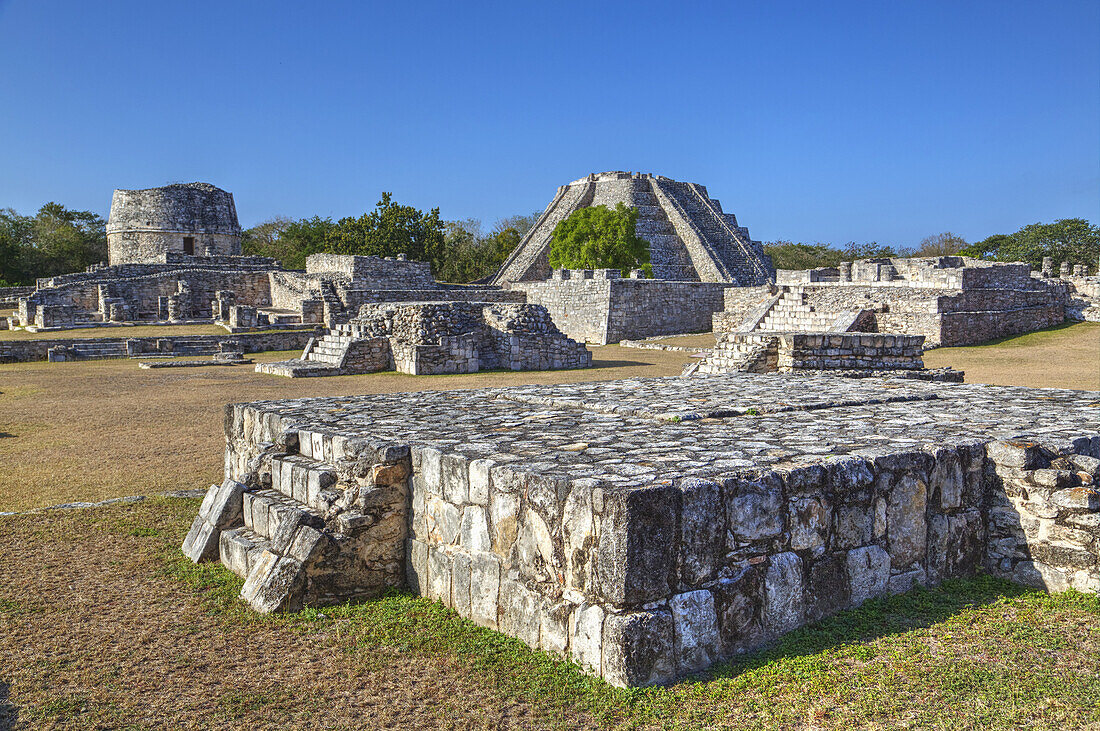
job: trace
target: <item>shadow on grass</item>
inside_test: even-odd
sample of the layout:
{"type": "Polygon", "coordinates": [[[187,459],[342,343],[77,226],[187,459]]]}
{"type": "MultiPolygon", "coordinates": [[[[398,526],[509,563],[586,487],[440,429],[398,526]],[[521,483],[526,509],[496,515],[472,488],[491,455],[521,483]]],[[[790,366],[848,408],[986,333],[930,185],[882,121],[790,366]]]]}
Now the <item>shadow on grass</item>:
{"type": "Polygon", "coordinates": [[[0,731],[9,731],[15,728],[18,717],[18,709],[9,701],[10,695],[10,685],[6,682],[0,680],[0,731]]]}
{"type": "Polygon", "coordinates": [[[929,627],[949,619],[967,608],[992,604],[999,601],[1043,592],[986,575],[966,579],[951,579],[934,588],[917,587],[903,594],[869,600],[859,607],[841,612],[783,635],[770,646],[737,659],[716,665],[696,679],[731,678],[781,660],[807,656],[929,627]]]}
{"type": "Polygon", "coordinates": [[[607,369],[650,365],[649,363],[627,360],[604,360],[593,358],[592,364],[590,369],[580,369],[584,370],[607,369]]]}

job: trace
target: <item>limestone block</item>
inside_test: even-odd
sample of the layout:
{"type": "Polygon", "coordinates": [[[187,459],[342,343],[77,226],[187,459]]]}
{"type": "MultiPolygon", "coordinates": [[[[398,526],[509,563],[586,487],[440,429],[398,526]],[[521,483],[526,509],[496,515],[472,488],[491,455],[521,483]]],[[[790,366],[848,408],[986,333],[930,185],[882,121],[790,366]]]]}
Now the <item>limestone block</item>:
{"type": "MultiPolygon", "coordinates": [[[[579,666],[599,675],[602,671],[603,629],[605,611],[598,605],[581,605],[573,611],[570,621],[570,645],[572,658],[579,666]]],[[[670,628],[669,644],[671,647],[671,625],[670,628]]]]}
{"type": "Polygon", "coordinates": [[[850,602],[845,551],[834,553],[823,553],[808,561],[808,567],[806,571],[806,585],[804,595],[806,603],[807,621],[816,621],[847,608],[850,602]]]}
{"type": "Polygon", "coordinates": [[[499,590],[500,619],[499,624],[500,631],[517,638],[534,648],[539,648],[540,614],[540,597],[513,576],[501,579],[499,590]]]}
{"type": "MultiPolygon", "coordinates": [[[[674,620],[671,612],[664,610],[646,611],[607,615],[603,625],[603,678],[613,685],[621,687],[633,687],[668,683],[676,678],[674,620]]],[[[586,665],[588,661],[582,662],[574,649],[574,657],[580,665],[586,665]]]]}
{"type": "Polygon", "coordinates": [[[873,529],[874,540],[880,540],[886,538],[887,528],[887,500],[883,497],[877,497],[874,502],[873,529]]]}
{"type": "Polygon", "coordinates": [[[455,505],[461,505],[468,501],[469,489],[469,469],[467,459],[457,455],[447,454],[441,456],[441,476],[443,487],[443,494],[446,500],[455,505]]]}
{"type": "Polygon", "coordinates": [[[576,485],[566,499],[563,507],[562,528],[562,535],[565,569],[565,587],[583,593],[591,586],[594,563],[594,555],[597,542],[593,512],[590,502],[590,490],[576,485]]]}
{"type": "Polygon", "coordinates": [[[477,624],[494,629],[498,626],[499,589],[500,585],[500,560],[490,554],[475,554],[471,560],[470,618],[477,624]]]}
{"type": "Polygon", "coordinates": [[[273,552],[265,550],[252,568],[242,588],[240,597],[258,612],[264,614],[280,611],[295,611],[301,607],[301,597],[305,582],[305,573],[301,563],[292,558],[279,556],[273,552]]]}
{"type": "Polygon", "coordinates": [[[323,552],[328,540],[322,532],[310,526],[304,525],[297,528],[291,541],[286,555],[297,560],[304,565],[316,558],[323,552]]]}
{"type": "Polygon", "coordinates": [[[927,529],[925,516],[927,496],[927,488],[924,482],[912,474],[905,474],[899,478],[887,498],[887,525],[888,543],[891,560],[895,568],[905,569],[922,560],[925,554],[927,529]]]}
{"type": "Polygon", "coordinates": [[[904,593],[919,585],[924,586],[927,582],[926,572],[923,569],[919,568],[912,571],[892,575],[888,581],[887,592],[892,595],[904,593]]]}
{"type": "Polygon", "coordinates": [[[873,506],[858,504],[842,504],[835,507],[835,527],[833,535],[833,545],[839,549],[849,549],[868,544],[873,540],[874,532],[874,511],[873,506]]]}
{"type": "Polygon", "coordinates": [[[679,491],[670,485],[610,491],[604,494],[604,506],[598,545],[596,593],[603,599],[614,604],[638,604],[669,596],[677,584],[677,548],[680,499],[679,491]]]}
{"type": "Polygon", "coordinates": [[[764,606],[763,619],[766,631],[773,636],[784,634],[800,626],[804,622],[805,611],[803,595],[802,563],[799,557],[791,551],[774,555],[770,559],[764,582],[764,606]]]}
{"type": "Polygon", "coordinates": [[[712,590],[722,645],[721,656],[726,657],[755,649],[763,643],[765,638],[761,615],[764,599],[764,573],[756,566],[746,564],[731,568],[731,573],[721,578],[712,590]]]}
{"type": "Polygon", "coordinates": [[[674,623],[674,643],[677,672],[683,674],[697,671],[706,668],[719,658],[720,641],[713,595],[704,589],[674,595],[669,603],[674,623]]]}
{"type": "Polygon", "coordinates": [[[460,534],[461,512],[459,508],[441,498],[431,494],[427,499],[425,516],[429,542],[436,545],[451,545],[457,543],[460,534]]]}
{"type": "Polygon", "coordinates": [[[429,598],[440,601],[447,606],[451,606],[451,585],[452,571],[451,558],[442,551],[434,547],[429,546],[428,555],[428,590],[427,594],[429,598]]]}
{"type": "Polygon", "coordinates": [[[989,459],[1000,466],[1030,469],[1037,467],[1039,462],[1042,458],[1042,451],[1038,445],[1034,443],[1016,440],[1012,441],[991,442],[986,445],[986,453],[989,459]]]}
{"type": "Polygon", "coordinates": [[[476,459],[469,462],[469,502],[487,507],[489,499],[490,472],[494,464],[490,459],[476,459]]]}
{"type": "Polygon", "coordinates": [[[519,496],[508,493],[493,491],[490,497],[490,533],[492,549],[497,555],[506,558],[510,555],[511,549],[516,540],[518,529],[519,496]]]}
{"type": "Polygon", "coordinates": [[[726,512],[729,523],[729,532],[735,541],[750,541],[777,536],[783,531],[785,514],[782,493],[778,486],[737,479],[726,482],[726,512]]]}
{"type": "Polygon", "coordinates": [[[217,529],[221,530],[241,523],[242,507],[242,499],[245,489],[244,485],[232,479],[225,479],[221,485],[211,485],[200,507],[199,514],[217,529]]]}
{"type": "Polygon", "coordinates": [[[489,551],[492,547],[488,530],[488,522],[485,508],[478,505],[468,505],[463,510],[461,519],[460,536],[460,544],[466,550],[473,552],[489,551]]]}
{"type": "Polygon", "coordinates": [[[427,595],[428,585],[428,545],[424,542],[411,537],[407,542],[407,561],[406,566],[408,583],[410,591],[418,595],[427,595]]]}
{"type": "Polygon", "coordinates": [[[827,490],[830,494],[842,497],[870,485],[874,479],[874,475],[867,461],[854,457],[848,457],[830,461],[826,468],[826,475],[825,482],[827,490]]]}
{"type": "Polygon", "coordinates": [[[526,494],[527,504],[537,511],[549,525],[559,524],[561,517],[562,503],[568,489],[568,481],[552,477],[532,474],[528,476],[526,494]]]}
{"type": "Polygon", "coordinates": [[[788,519],[790,535],[790,548],[796,551],[819,548],[824,546],[831,522],[831,510],[823,498],[815,497],[801,497],[790,500],[788,508],[789,512],[788,519]]]}
{"type": "Polygon", "coordinates": [[[513,556],[516,565],[523,576],[538,581],[552,581],[556,578],[561,568],[559,559],[555,552],[553,540],[547,524],[539,514],[532,509],[527,508],[514,545],[513,556]]]}
{"type": "Polygon", "coordinates": [[[469,556],[458,552],[452,558],[452,573],[451,584],[452,606],[461,616],[466,617],[470,616],[472,583],[471,570],[471,560],[469,556]]]}
{"type": "Polygon", "coordinates": [[[1088,487],[1074,487],[1072,488],[1059,490],[1051,495],[1050,503],[1060,511],[1087,512],[1100,511],[1100,490],[1088,487]]]}
{"type": "Polygon", "coordinates": [[[438,449],[426,447],[419,449],[421,469],[425,487],[430,494],[437,495],[442,495],[442,455],[438,449]]]}
{"type": "Polygon", "coordinates": [[[873,545],[850,550],[846,559],[850,598],[853,606],[858,606],[868,599],[882,594],[886,591],[890,577],[891,556],[879,546],[873,545]]]}
{"type": "Polygon", "coordinates": [[[725,534],[724,514],[721,498],[721,488],[719,484],[710,480],[688,479],[681,482],[682,504],[680,531],[680,579],[683,586],[697,586],[713,578],[722,562],[724,552],[725,534]]]}
{"type": "Polygon", "coordinates": [[[197,563],[216,559],[218,556],[220,531],[213,526],[200,516],[196,516],[182,545],[182,551],[192,562],[197,563]]]}
{"type": "Polygon", "coordinates": [[[959,454],[954,449],[940,449],[935,452],[935,463],[929,479],[929,485],[935,490],[939,490],[940,502],[940,507],[945,510],[956,509],[962,505],[962,499],[964,483],[964,474],[959,454]]]}
{"type": "Polygon", "coordinates": [[[556,656],[563,657],[567,655],[569,635],[569,622],[573,607],[570,603],[561,601],[553,602],[543,599],[540,605],[539,616],[540,620],[539,639],[539,648],[556,656]]]}
{"type": "Polygon", "coordinates": [[[423,477],[419,475],[414,475],[411,481],[411,499],[410,503],[411,511],[410,524],[411,536],[423,541],[429,540],[427,525],[427,499],[428,495],[423,483],[423,477]]]}
{"type": "Polygon", "coordinates": [[[1013,570],[1012,579],[1018,583],[1045,590],[1051,593],[1057,593],[1065,591],[1070,587],[1070,581],[1066,571],[1051,566],[1041,561],[1035,560],[1026,560],[1018,562],[1013,570]]]}

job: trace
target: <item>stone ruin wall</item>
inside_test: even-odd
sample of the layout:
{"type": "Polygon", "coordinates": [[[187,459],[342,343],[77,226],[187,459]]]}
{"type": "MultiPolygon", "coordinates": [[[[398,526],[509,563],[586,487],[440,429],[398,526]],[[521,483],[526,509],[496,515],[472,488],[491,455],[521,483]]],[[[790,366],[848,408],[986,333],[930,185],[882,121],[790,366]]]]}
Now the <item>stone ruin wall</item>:
{"type": "MultiPolygon", "coordinates": [[[[1097,491],[1074,485],[1100,478],[1100,435],[1044,447],[1030,442],[971,442],[869,457],[841,457],[821,465],[745,472],[717,480],[695,478],[639,489],[608,488],[586,480],[562,481],[483,459],[472,460],[431,447],[379,443],[365,450],[342,437],[299,430],[259,404],[237,404],[227,409],[226,475],[247,485],[263,485],[263,450],[290,451],[338,465],[338,474],[385,475],[351,482],[358,500],[374,494],[373,508],[389,526],[375,555],[386,556],[373,592],[403,584],[476,622],[573,661],[620,687],[664,683],[760,647],[787,632],[873,598],[984,571],[1036,586],[1097,592],[1097,491]],[[402,564],[393,548],[403,543],[408,551],[402,564]]],[[[267,599],[255,581],[241,594],[261,607],[267,599]]],[[[303,494],[310,489],[306,473],[299,473],[303,494]]],[[[328,585],[322,578],[308,585],[321,591],[328,585]]],[[[288,557],[300,542],[287,537],[288,557]]],[[[272,553],[265,561],[287,561],[272,553]]]]}
{"type": "Polygon", "coordinates": [[[554,321],[562,331],[574,339],[603,345],[626,339],[693,332],[705,332],[711,329],[711,317],[724,306],[724,292],[730,291],[730,286],[722,283],[706,283],[634,278],[622,278],[617,270],[554,270],[550,279],[539,282],[515,282],[510,284],[511,290],[525,292],[528,302],[546,307],[554,321]]]}
{"type": "Polygon", "coordinates": [[[109,265],[164,262],[170,252],[184,252],[184,237],[194,238],[193,255],[240,255],[240,230],[232,194],[206,183],[189,183],[142,190],[115,190],[112,198],[111,209],[106,228],[109,265]]]}
{"type": "Polygon", "coordinates": [[[306,258],[306,275],[326,275],[368,284],[373,288],[386,289],[436,289],[438,285],[432,276],[429,263],[424,262],[385,258],[373,256],[355,256],[331,254],[313,254],[306,258]]]}

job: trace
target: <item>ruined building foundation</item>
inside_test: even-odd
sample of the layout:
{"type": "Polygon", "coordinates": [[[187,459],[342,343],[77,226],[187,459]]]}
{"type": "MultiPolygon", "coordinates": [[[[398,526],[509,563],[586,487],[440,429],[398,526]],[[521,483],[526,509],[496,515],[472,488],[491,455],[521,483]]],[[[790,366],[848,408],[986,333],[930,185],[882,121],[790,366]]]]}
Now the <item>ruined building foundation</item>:
{"type": "Polygon", "coordinates": [[[640,379],[584,384],[258,402],[226,408],[225,482],[210,489],[182,549],[193,560],[219,560],[246,579],[241,597],[262,612],[375,596],[395,586],[441,601],[463,616],[565,658],[621,687],[663,683],[763,645],[786,632],[876,597],[983,571],[1049,590],[1100,591],[1097,541],[1100,536],[1100,393],[781,374],[733,374],[691,378],[640,379]]]}

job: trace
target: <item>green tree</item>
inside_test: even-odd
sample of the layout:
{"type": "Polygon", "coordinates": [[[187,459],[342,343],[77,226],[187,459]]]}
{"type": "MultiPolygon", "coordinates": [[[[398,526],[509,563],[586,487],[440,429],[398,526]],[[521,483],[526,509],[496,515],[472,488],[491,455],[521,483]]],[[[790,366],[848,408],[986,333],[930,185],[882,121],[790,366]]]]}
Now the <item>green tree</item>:
{"type": "Polygon", "coordinates": [[[326,235],[327,250],[341,254],[387,256],[406,255],[409,259],[430,262],[433,273],[442,269],[444,248],[444,227],[437,207],[426,214],[412,206],[400,205],[392,201],[392,193],[384,192],[375,209],[357,218],[349,217],[340,219],[333,231],[326,235]]]}
{"type": "Polygon", "coordinates": [[[1092,271],[1096,271],[1098,257],[1100,253],[1100,228],[1091,225],[1086,219],[1060,219],[1050,224],[1037,223],[1023,227],[997,248],[996,258],[1002,261],[1021,261],[1029,263],[1035,269],[1040,268],[1044,257],[1051,256],[1056,268],[1063,262],[1086,264],[1092,271]]]}
{"type": "Polygon", "coordinates": [[[1002,234],[996,234],[962,248],[958,253],[963,256],[985,259],[996,259],[1000,247],[1010,240],[1010,236],[1002,234]]]}
{"type": "Polygon", "coordinates": [[[330,240],[338,226],[331,219],[315,216],[307,219],[293,220],[280,217],[274,218],[242,232],[242,253],[250,255],[274,257],[287,269],[304,269],[306,257],[312,254],[332,251],[330,240]]]}
{"type": "Polygon", "coordinates": [[[0,281],[4,282],[3,286],[14,286],[33,283],[34,273],[28,271],[28,253],[33,249],[33,218],[21,215],[11,208],[0,209],[0,281]]]}
{"type": "Polygon", "coordinates": [[[611,268],[618,269],[626,275],[630,269],[641,267],[649,270],[650,255],[648,242],[636,236],[635,227],[638,214],[637,209],[627,207],[620,202],[613,211],[604,205],[581,208],[556,225],[550,242],[549,263],[556,268],[585,269],[611,268]]]}

